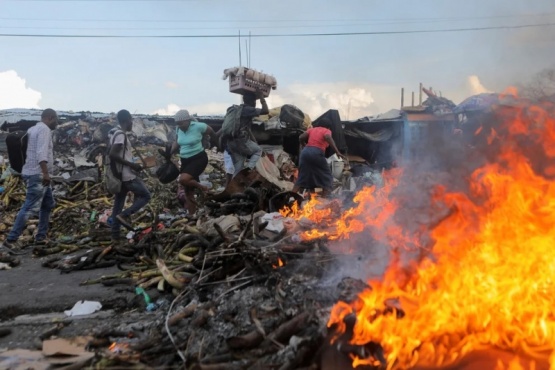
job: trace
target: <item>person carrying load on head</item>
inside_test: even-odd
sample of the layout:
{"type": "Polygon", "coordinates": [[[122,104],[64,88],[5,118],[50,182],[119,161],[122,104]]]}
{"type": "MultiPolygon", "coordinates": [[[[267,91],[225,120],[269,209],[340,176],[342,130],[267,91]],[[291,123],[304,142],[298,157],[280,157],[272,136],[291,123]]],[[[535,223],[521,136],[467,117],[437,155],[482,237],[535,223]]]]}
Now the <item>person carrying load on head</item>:
{"type": "MultiPolygon", "coordinates": [[[[232,135],[224,133],[222,146],[228,151],[232,159],[234,168],[234,177],[246,167],[250,170],[253,170],[262,154],[262,150],[255,140],[251,130],[253,119],[258,116],[268,114],[269,110],[266,101],[261,92],[257,91],[257,93],[245,93],[243,96],[243,104],[238,106],[241,110],[238,124],[232,135]],[[258,98],[261,102],[262,108],[256,108],[256,102],[258,98]]],[[[227,110],[230,111],[231,107],[227,110]]]]}
{"type": "Polygon", "coordinates": [[[180,175],[178,180],[185,190],[185,206],[189,216],[193,216],[197,209],[197,204],[194,198],[194,190],[197,189],[206,193],[209,189],[200,183],[199,177],[204,171],[208,163],[208,157],[204,149],[203,142],[204,137],[208,135],[212,140],[216,135],[213,129],[205,123],[197,121],[195,117],[191,116],[187,110],[180,110],[175,114],[174,119],[177,126],[177,131],[176,140],[172,145],[171,154],[179,152],[181,162],[180,175]]]}
{"type": "Polygon", "coordinates": [[[332,192],[333,178],[332,173],[325,156],[326,147],[330,146],[338,156],[346,160],[347,159],[338,149],[332,137],[331,126],[331,122],[324,118],[314,126],[299,136],[299,140],[303,148],[300,155],[299,164],[299,176],[292,190],[293,192],[297,192],[301,189],[308,189],[323,188],[323,197],[328,195],[332,192]]]}

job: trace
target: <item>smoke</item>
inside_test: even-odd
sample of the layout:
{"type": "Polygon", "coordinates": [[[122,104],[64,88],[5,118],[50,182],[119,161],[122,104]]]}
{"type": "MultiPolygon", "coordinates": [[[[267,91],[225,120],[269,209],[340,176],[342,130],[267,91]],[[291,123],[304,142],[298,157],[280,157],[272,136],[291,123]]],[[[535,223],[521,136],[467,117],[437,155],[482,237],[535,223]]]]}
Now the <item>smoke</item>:
{"type": "Polygon", "coordinates": [[[474,95],[484,93],[488,93],[492,92],[492,91],[486,88],[481,82],[478,76],[474,75],[472,75],[468,77],[467,82],[471,91],[472,95],[474,95]]]}
{"type": "Polygon", "coordinates": [[[41,93],[33,89],[26,86],[26,80],[20,77],[15,70],[7,70],[9,71],[0,72],[0,109],[21,108],[39,108],[39,102],[42,97],[41,93]]]}

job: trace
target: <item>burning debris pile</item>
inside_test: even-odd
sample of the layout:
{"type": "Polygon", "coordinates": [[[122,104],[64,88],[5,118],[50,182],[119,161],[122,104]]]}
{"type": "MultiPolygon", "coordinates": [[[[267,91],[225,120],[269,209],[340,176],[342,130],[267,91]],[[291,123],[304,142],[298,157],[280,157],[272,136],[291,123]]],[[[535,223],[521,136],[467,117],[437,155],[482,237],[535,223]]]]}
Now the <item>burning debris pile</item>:
{"type": "MultiPolygon", "coordinates": [[[[143,228],[130,237],[130,244],[116,247],[102,240],[102,225],[85,221],[82,235],[68,219],[61,223],[76,239],[60,239],[53,257],[44,257],[44,266],[65,271],[116,265],[122,272],[86,281],[82,284],[103,284],[139,294],[134,306],[150,312],[148,317],[130,318],[117,327],[97,327],[88,346],[98,352],[93,364],[98,368],[121,367],[211,369],[297,369],[302,368],[339,369],[549,369],[554,367],[555,320],[552,316],[555,230],[552,212],[555,202],[555,107],[525,104],[494,107],[475,135],[485,137],[472,150],[458,147],[464,160],[450,172],[421,172],[417,166],[386,171],[378,185],[364,187],[351,199],[303,199],[284,191],[259,170],[257,174],[238,177],[229,189],[205,201],[206,215],[195,222],[169,211],[175,206],[175,189],[154,191],[159,200],[153,208],[145,211],[143,228]]],[[[59,216],[91,220],[96,189],[84,180],[62,202],[79,203],[79,207],[65,207],[59,216]]],[[[10,202],[19,199],[15,188],[8,188],[10,202]]],[[[35,250],[38,257],[51,251],[35,250]]]]}
{"type": "MultiPolygon", "coordinates": [[[[364,229],[374,236],[386,238],[393,255],[382,279],[370,280],[370,286],[353,301],[340,301],[333,308],[329,322],[330,342],[327,358],[335,359],[335,365],[322,364],[322,368],[453,369],[547,369],[553,367],[555,321],[552,314],[554,224],[551,220],[555,190],[555,121],[551,107],[529,105],[525,107],[496,107],[490,126],[482,128],[490,139],[484,147],[475,149],[484,152],[489,162],[473,170],[467,185],[459,188],[438,186],[430,199],[435,216],[420,225],[430,230],[431,239],[427,240],[421,232],[423,227],[396,229],[402,209],[396,197],[381,201],[381,191],[370,189],[357,195],[362,202],[369,201],[366,207],[356,207],[344,213],[340,220],[334,220],[332,231],[314,230],[304,234],[305,238],[322,237],[339,239],[352,238],[364,229]],[[412,253],[419,257],[406,259],[412,253]]],[[[406,182],[402,176],[392,192],[406,192],[406,182]]]]}

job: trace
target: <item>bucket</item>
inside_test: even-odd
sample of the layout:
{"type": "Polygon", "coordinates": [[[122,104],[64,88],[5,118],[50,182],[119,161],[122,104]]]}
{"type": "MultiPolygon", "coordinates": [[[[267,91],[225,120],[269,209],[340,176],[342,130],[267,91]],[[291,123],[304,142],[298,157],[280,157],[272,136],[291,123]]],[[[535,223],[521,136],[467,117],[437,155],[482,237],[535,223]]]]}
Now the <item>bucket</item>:
{"type": "Polygon", "coordinates": [[[332,174],[332,176],[336,179],[340,179],[345,166],[345,164],[343,160],[339,158],[334,154],[335,155],[331,156],[328,160],[332,174]]]}

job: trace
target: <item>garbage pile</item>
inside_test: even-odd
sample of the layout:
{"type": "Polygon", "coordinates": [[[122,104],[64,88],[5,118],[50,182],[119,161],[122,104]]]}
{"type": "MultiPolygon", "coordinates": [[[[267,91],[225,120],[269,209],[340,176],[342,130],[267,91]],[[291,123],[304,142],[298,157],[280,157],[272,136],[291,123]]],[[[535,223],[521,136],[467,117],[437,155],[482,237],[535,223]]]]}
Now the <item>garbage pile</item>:
{"type": "MultiPolygon", "coordinates": [[[[104,190],[98,164],[103,149],[101,137],[99,146],[92,138],[110,130],[113,121],[98,121],[93,117],[94,124],[75,126],[75,121],[64,123],[55,144],[56,170],[53,179],[53,190],[57,205],[51,218],[51,243],[31,248],[32,256],[41,259],[42,267],[59,270],[62,274],[117,266],[120,272],[83,281],[83,285],[102,284],[136,292],[141,298],[140,312],[153,314],[146,319],[141,316],[116,328],[107,324],[90,333],[86,348],[96,354],[86,360],[98,369],[130,366],[161,369],[179,367],[205,369],[255,369],[271,367],[293,369],[314,364],[315,354],[324,341],[326,316],[331,306],[345,290],[351,291],[351,283],[321,281],[325,270],[332,269],[336,258],[322,240],[302,241],[303,223],[280,214],[278,210],[303,202],[302,196],[289,192],[296,168],[283,149],[267,147],[254,172],[238,174],[226,187],[222,153],[208,149],[209,164],[200,180],[217,191],[214,195],[197,195],[203,211],[197,219],[187,217],[179,203],[177,182],[163,186],[152,174],[164,160],[157,151],[160,142],[165,142],[171,130],[150,135],[137,134],[138,147],[147,157],[152,156],[153,166],[145,170],[145,181],[153,196],[149,204],[133,218],[137,228],[127,234],[127,242],[115,244],[110,241],[112,199],[104,190]],[[143,323],[139,331],[137,322],[143,323]]],[[[4,162],[1,166],[2,176],[0,240],[5,238],[25,197],[23,181],[4,162]]],[[[30,220],[22,241],[31,241],[37,222],[30,220]]],[[[8,268],[19,264],[17,257],[6,255],[8,268]]]]}
{"type": "MultiPolygon", "coordinates": [[[[201,199],[207,213],[196,220],[187,218],[181,211],[176,196],[177,184],[162,185],[152,177],[146,177],[147,186],[152,190],[153,198],[144,211],[136,217],[138,228],[127,235],[128,243],[112,244],[109,239],[109,214],[112,202],[104,193],[101,183],[88,178],[73,182],[61,179],[53,184],[58,205],[52,218],[53,244],[33,247],[32,252],[46,268],[56,269],[63,273],[116,266],[121,272],[83,281],[83,285],[102,284],[136,292],[141,299],[138,308],[151,316],[141,316],[114,328],[113,324],[99,325],[89,336],[85,348],[95,356],[87,356],[86,364],[93,364],[98,369],[118,367],[153,368],[159,369],[179,367],[205,369],[256,369],[272,367],[294,369],[314,363],[316,353],[324,341],[326,317],[330,307],[345,290],[351,290],[350,283],[340,284],[320,281],[325,271],[332,268],[335,259],[322,240],[303,242],[299,236],[303,230],[303,224],[276,211],[303,199],[282,189],[290,183],[271,177],[272,170],[279,172],[268,157],[263,157],[254,176],[237,176],[225,190],[214,196],[201,199]],[[219,205],[220,213],[216,218],[217,212],[208,204],[219,205]]],[[[5,218],[2,235],[8,230],[24,196],[21,180],[16,176],[10,176],[4,181],[5,189],[1,199],[5,218]]],[[[205,181],[217,181],[225,176],[220,154],[210,151],[210,168],[205,181]]],[[[34,225],[25,230],[27,238],[31,237],[34,225]]]]}

